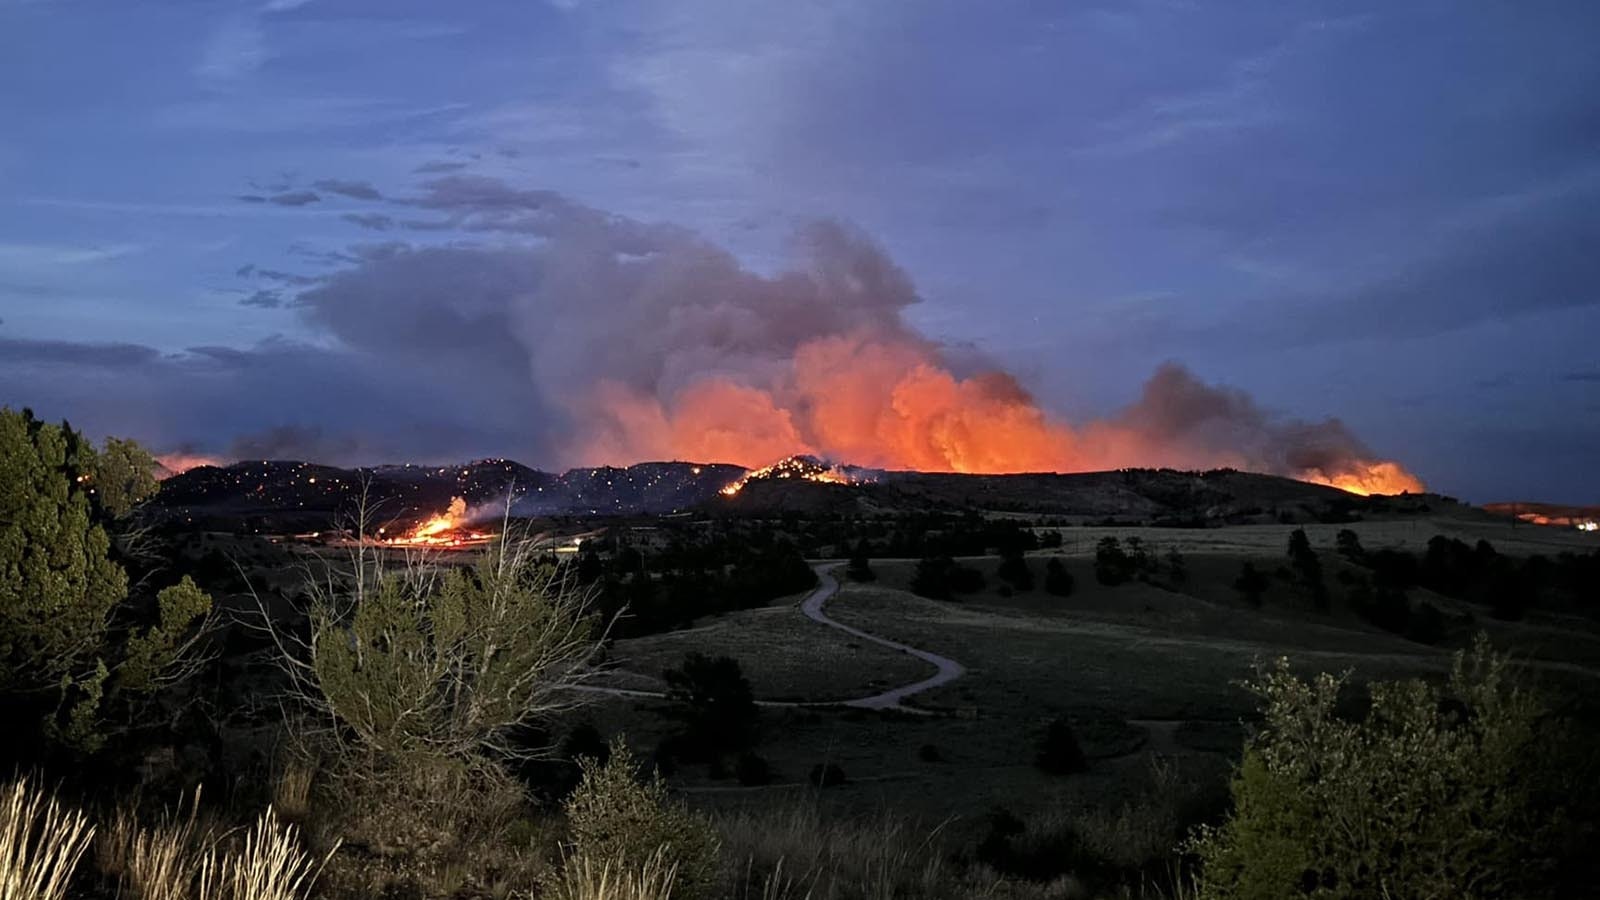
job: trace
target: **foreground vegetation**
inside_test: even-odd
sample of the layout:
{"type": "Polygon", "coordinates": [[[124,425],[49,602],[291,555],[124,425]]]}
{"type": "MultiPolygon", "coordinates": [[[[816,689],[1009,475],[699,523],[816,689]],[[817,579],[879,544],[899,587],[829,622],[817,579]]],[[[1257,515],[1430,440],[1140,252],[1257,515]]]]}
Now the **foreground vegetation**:
{"type": "MultiPolygon", "coordinates": [[[[719,607],[736,610],[740,584],[769,601],[814,583],[793,543],[774,537],[722,558],[714,545],[672,547],[650,563],[621,545],[589,547],[575,563],[555,563],[512,534],[463,564],[388,560],[357,546],[347,559],[308,564],[295,591],[272,590],[245,570],[223,618],[204,583],[180,576],[139,527],[138,504],[155,489],[143,451],[125,441],[94,448],[68,428],[3,410],[0,424],[0,692],[18,740],[9,744],[13,771],[31,771],[0,788],[0,898],[113,897],[168,898],[520,897],[605,898],[1531,897],[1568,895],[1594,882],[1595,773],[1582,697],[1554,693],[1480,636],[1449,656],[1449,677],[1363,680],[1282,659],[1262,664],[1248,686],[1258,710],[1246,737],[1217,740],[1237,762],[1221,794],[1169,751],[1139,751],[1135,726],[1113,715],[1022,709],[1039,722],[1027,747],[1010,749],[1032,778],[1070,786],[1121,760],[1132,775],[1095,803],[1044,803],[1025,810],[972,806],[952,818],[922,818],[899,806],[846,810],[829,799],[860,777],[841,753],[794,771],[763,756],[774,741],[795,742],[853,716],[873,733],[936,734],[966,719],[901,713],[762,707],[740,660],[695,646],[705,635],[681,631],[672,647],[693,649],[662,673],[656,743],[639,727],[593,728],[578,706],[604,697],[628,590],[649,600],[650,622],[679,624],[661,574],[717,586],[719,607]],[[708,773],[709,783],[676,777],[691,768],[708,773]]],[[[842,531],[848,575],[907,628],[902,582],[945,611],[974,604],[1119,604],[1213,579],[1207,559],[1116,538],[1095,541],[1092,572],[1028,556],[1060,541],[1010,523],[949,527],[957,543],[914,542],[920,562],[880,563],[871,537],[842,531]]],[[[1344,538],[1334,559],[1287,530],[1288,543],[1249,580],[1230,562],[1221,587],[1240,624],[1285,610],[1328,618],[1345,609],[1370,622],[1361,585],[1404,592],[1408,610],[1455,599],[1496,607],[1477,587],[1486,571],[1525,576],[1530,563],[1441,542],[1409,576],[1395,557],[1344,538]]],[[[948,767],[977,787],[1005,773],[963,763],[959,746],[928,739],[915,751],[919,766],[948,767]]],[[[1568,602],[1567,568],[1541,569],[1543,603],[1568,602]]]]}

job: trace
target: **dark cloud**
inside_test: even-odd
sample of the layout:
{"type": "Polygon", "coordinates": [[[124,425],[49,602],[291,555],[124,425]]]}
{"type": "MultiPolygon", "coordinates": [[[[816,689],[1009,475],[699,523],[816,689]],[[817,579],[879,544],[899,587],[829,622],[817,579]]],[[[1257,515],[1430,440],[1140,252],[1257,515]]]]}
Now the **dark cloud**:
{"type": "Polygon", "coordinates": [[[287,285],[303,287],[319,283],[322,279],[318,277],[280,270],[260,268],[254,264],[247,264],[236,269],[235,274],[240,277],[279,282],[287,285]]]}
{"type": "Polygon", "coordinates": [[[290,207],[298,207],[318,202],[322,199],[317,193],[307,190],[301,190],[275,194],[267,197],[266,201],[276,205],[290,207]]]}
{"type": "Polygon", "coordinates": [[[367,229],[376,230],[389,230],[395,223],[391,217],[380,213],[348,213],[341,216],[343,220],[367,229]]]}
{"type": "Polygon", "coordinates": [[[1579,371],[1563,373],[1560,380],[1567,382],[1582,383],[1600,383],[1600,370],[1593,370],[1591,371],[1579,371]]]}
{"type": "Polygon", "coordinates": [[[314,182],[313,187],[321,191],[359,200],[375,201],[383,199],[381,193],[369,183],[364,181],[325,179],[314,182]]]}
{"type": "Polygon", "coordinates": [[[418,174],[442,174],[460,171],[468,167],[467,163],[452,161],[432,161],[417,166],[413,171],[418,174]]]}
{"type": "Polygon", "coordinates": [[[78,366],[98,368],[122,368],[149,364],[159,359],[160,354],[152,348],[126,343],[81,343],[68,341],[0,338],[0,359],[11,365],[78,366]]]}
{"type": "Polygon", "coordinates": [[[265,289],[259,289],[239,301],[240,305],[250,307],[268,309],[281,307],[284,302],[280,291],[265,289]]]}

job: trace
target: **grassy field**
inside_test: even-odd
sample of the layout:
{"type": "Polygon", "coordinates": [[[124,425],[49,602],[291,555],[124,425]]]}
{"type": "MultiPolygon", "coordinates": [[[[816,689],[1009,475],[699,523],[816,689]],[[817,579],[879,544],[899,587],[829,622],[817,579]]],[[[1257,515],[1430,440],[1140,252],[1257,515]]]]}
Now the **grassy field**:
{"type": "MultiPolygon", "coordinates": [[[[1317,613],[1294,581],[1277,576],[1292,526],[1252,526],[1198,531],[1146,528],[1074,528],[1064,530],[1064,547],[1029,557],[1042,581],[1044,556],[1060,554],[1078,587],[1067,599],[1036,590],[1004,596],[994,575],[998,558],[968,558],[988,578],[987,590],[946,603],[910,594],[911,561],[874,560],[875,583],[844,585],[826,607],[830,616],[850,625],[950,657],[966,667],[966,675],[911,701],[936,715],[918,716],[835,708],[765,709],[758,751],[774,766],[776,784],[744,788],[722,774],[693,768],[676,772],[673,780],[697,803],[729,810],[791,796],[859,812],[892,809],[936,823],[954,815],[971,827],[996,805],[1022,813],[1055,809],[1098,815],[1148,791],[1153,767],[1203,795],[1220,792],[1255,706],[1241,684],[1257,663],[1284,655],[1302,672],[1351,670],[1356,680],[1442,675],[1472,631],[1464,627],[1441,647],[1420,645],[1372,627],[1345,608],[1336,574],[1349,564],[1331,553],[1338,526],[1308,526],[1308,536],[1321,554],[1334,600],[1331,612],[1317,613]],[[1092,548],[1105,535],[1140,537],[1158,555],[1177,548],[1184,556],[1189,578],[1179,587],[1135,581],[1115,587],[1099,585],[1092,574],[1092,548]],[[1089,773],[1063,778],[1044,774],[1033,766],[1038,739],[1052,717],[1069,717],[1092,764],[1089,773]],[[1270,575],[1263,608],[1248,607],[1231,584],[1246,559],[1270,575]],[[806,779],[812,765],[840,764],[850,783],[818,792],[806,779]]],[[[686,631],[617,643],[613,657],[619,668],[640,674],[630,686],[660,688],[654,676],[692,650],[738,658],[760,699],[826,701],[907,683],[930,674],[925,663],[811,622],[792,603],[728,615],[686,631]]],[[[1523,623],[1503,623],[1421,590],[1412,593],[1452,614],[1475,612],[1470,629],[1483,628],[1530,666],[1588,691],[1600,686],[1600,633],[1590,621],[1536,613],[1523,623]]],[[[1594,544],[1592,536],[1490,523],[1378,523],[1353,525],[1369,549],[1388,545],[1420,550],[1435,533],[1487,540],[1513,553],[1594,544]]],[[[667,703],[608,699],[589,712],[604,732],[622,732],[646,751],[676,726],[667,703]]]]}

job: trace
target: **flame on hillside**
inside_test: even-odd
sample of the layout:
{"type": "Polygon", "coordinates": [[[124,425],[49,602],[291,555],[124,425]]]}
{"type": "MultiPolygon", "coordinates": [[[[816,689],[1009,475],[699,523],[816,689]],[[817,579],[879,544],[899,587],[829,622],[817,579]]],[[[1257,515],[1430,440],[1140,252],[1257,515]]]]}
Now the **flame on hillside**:
{"type": "Polygon", "coordinates": [[[155,459],[159,466],[156,472],[157,479],[162,480],[201,466],[226,466],[226,461],[206,455],[181,452],[156,455],[155,459]]]}
{"type": "Polygon", "coordinates": [[[429,518],[401,537],[384,538],[382,542],[393,546],[456,549],[479,546],[493,539],[494,534],[471,529],[467,523],[468,511],[464,498],[454,497],[445,511],[429,518]]]}
{"type": "Polygon", "coordinates": [[[854,473],[842,466],[830,465],[814,458],[806,456],[793,456],[768,466],[747,472],[738,479],[721,489],[720,493],[725,496],[734,497],[751,481],[779,479],[798,479],[821,483],[844,484],[855,484],[865,480],[859,473],[854,473]]]}
{"type": "Polygon", "coordinates": [[[1300,472],[1296,476],[1300,480],[1333,487],[1362,496],[1419,493],[1425,490],[1424,484],[1415,476],[1393,461],[1366,462],[1354,461],[1347,470],[1328,473],[1315,469],[1300,472]]]}

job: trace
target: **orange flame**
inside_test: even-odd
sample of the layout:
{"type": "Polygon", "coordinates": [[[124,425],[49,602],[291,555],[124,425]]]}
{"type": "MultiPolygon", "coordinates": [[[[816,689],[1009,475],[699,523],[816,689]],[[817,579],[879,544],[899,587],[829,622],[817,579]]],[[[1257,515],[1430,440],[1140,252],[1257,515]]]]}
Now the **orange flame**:
{"type": "Polygon", "coordinates": [[[481,544],[493,538],[491,534],[468,529],[466,521],[467,505],[463,498],[454,497],[444,512],[429,518],[403,537],[387,539],[387,543],[400,546],[456,548],[481,544]]]}
{"type": "Polygon", "coordinates": [[[831,466],[803,457],[791,457],[765,467],[747,472],[735,481],[722,488],[719,493],[729,497],[736,496],[751,480],[782,479],[799,479],[822,483],[853,484],[861,480],[840,466],[831,466]]]}
{"type": "Polygon", "coordinates": [[[1296,475],[1300,480],[1335,487],[1357,495],[1366,496],[1377,494],[1390,495],[1405,493],[1421,493],[1425,488],[1423,483],[1415,476],[1393,461],[1380,461],[1368,463],[1356,463],[1354,469],[1328,474],[1318,470],[1309,470],[1296,475]]]}
{"type": "MultiPolygon", "coordinates": [[[[662,458],[715,459],[753,468],[801,454],[841,460],[863,467],[988,474],[1106,470],[1134,466],[1251,467],[1251,460],[1236,452],[1180,446],[1126,420],[1110,420],[1077,427],[1050,418],[1011,375],[994,369],[961,376],[943,364],[936,346],[907,334],[859,331],[806,341],[765,388],[737,382],[727,375],[704,375],[664,399],[614,381],[602,382],[582,405],[588,422],[599,409],[601,421],[572,452],[578,459],[619,463],[662,458]]],[[[1423,490],[1422,482],[1394,461],[1355,459],[1340,463],[1331,473],[1316,469],[1282,473],[1364,494],[1423,490]]]]}

